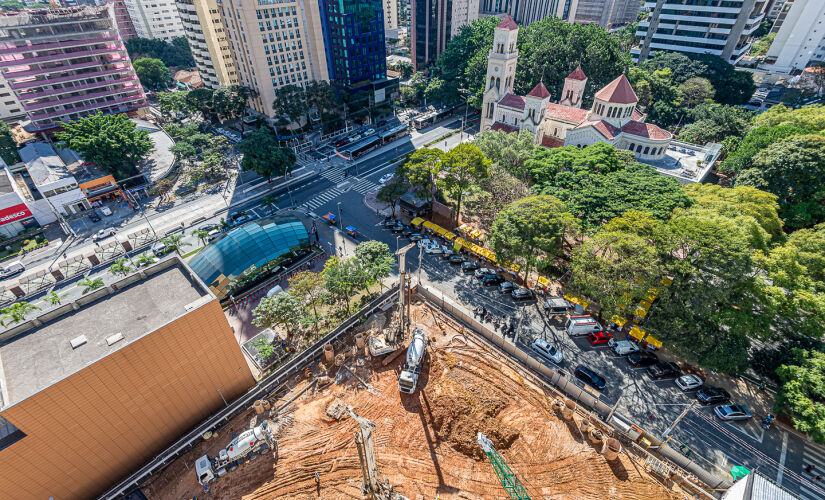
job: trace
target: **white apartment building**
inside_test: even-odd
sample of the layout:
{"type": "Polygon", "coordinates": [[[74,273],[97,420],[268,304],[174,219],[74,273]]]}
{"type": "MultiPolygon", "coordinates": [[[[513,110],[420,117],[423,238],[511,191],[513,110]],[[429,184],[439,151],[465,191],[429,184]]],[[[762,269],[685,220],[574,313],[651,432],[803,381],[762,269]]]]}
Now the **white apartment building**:
{"type": "Polygon", "coordinates": [[[450,28],[451,31],[450,36],[456,36],[462,27],[469,24],[474,20],[478,18],[479,8],[479,0],[464,0],[462,1],[454,0],[451,2],[452,12],[450,28]]]}
{"type": "Polygon", "coordinates": [[[11,123],[17,122],[25,118],[26,114],[20,102],[1,73],[0,75],[0,121],[11,123]]]}
{"type": "Polygon", "coordinates": [[[782,14],[777,19],[772,31],[776,32],[776,36],[766,56],[763,68],[772,72],[788,74],[796,70],[801,71],[811,63],[825,60],[825,1],[809,0],[786,0],[782,14]]]}
{"type": "Polygon", "coordinates": [[[170,41],[174,38],[185,36],[183,25],[174,0],[125,0],[126,7],[135,29],[136,35],[142,38],[159,39],[170,41]]]}
{"type": "Polygon", "coordinates": [[[712,54],[717,55],[734,64],[748,54],[751,46],[750,37],[758,28],[765,15],[767,0],[647,0],[643,6],[653,10],[647,21],[640,22],[636,34],[640,46],[630,50],[634,60],[642,61],[649,57],[652,52],[667,51],[697,54],[712,54]]]}
{"type": "Polygon", "coordinates": [[[382,0],[383,10],[384,27],[385,33],[398,29],[399,9],[399,0],[382,0]]]}
{"type": "Polygon", "coordinates": [[[238,83],[237,73],[218,5],[216,0],[176,0],[180,17],[190,48],[201,78],[206,87],[216,89],[222,86],[234,85],[238,83]]]}

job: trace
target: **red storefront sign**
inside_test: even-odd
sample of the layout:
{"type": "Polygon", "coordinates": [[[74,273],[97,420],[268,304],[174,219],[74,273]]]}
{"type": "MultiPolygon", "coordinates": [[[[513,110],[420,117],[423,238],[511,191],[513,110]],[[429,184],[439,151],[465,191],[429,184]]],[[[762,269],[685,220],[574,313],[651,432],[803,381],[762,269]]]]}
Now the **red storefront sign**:
{"type": "Polygon", "coordinates": [[[25,204],[19,204],[8,208],[0,210],[0,225],[2,225],[21,219],[27,218],[32,216],[32,214],[25,204]]]}

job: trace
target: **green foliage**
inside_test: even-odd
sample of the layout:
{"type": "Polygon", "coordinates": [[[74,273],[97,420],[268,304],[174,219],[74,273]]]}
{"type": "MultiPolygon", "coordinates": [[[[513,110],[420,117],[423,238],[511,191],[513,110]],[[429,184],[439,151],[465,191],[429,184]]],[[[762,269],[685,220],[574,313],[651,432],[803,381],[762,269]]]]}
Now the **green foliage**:
{"type": "Polygon", "coordinates": [[[322,274],[309,271],[300,271],[289,278],[289,289],[288,293],[297,299],[301,306],[302,311],[312,307],[315,319],[319,318],[317,307],[318,303],[322,300],[326,292],[325,285],[325,279],[322,274]]]}
{"type": "Polygon", "coordinates": [[[204,229],[194,229],[190,234],[198,239],[201,243],[201,244],[205,244],[206,242],[206,238],[208,237],[209,231],[208,231],[204,229]]]}
{"type": "Polygon", "coordinates": [[[374,240],[358,243],[355,249],[355,257],[368,278],[370,283],[377,282],[380,284],[383,279],[390,276],[395,259],[387,244],[374,240]]]}
{"type": "Polygon", "coordinates": [[[330,299],[336,304],[346,303],[345,313],[349,316],[350,310],[350,298],[359,291],[365,288],[370,278],[356,258],[343,258],[336,256],[332,256],[325,263],[322,275],[324,279],[324,285],[330,299]]]}
{"type": "Polygon", "coordinates": [[[238,143],[237,147],[244,156],[240,166],[245,170],[255,171],[269,181],[274,177],[282,176],[292,171],[296,158],[294,152],[288,148],[281,147],[274,133],[267,127],[262,127],[254,131],[247,133],[243,140],[238,143]]]}
{"type": "Polygon", "coordinates": [[[815,351],[795,350],[795,363],[781,366],[777,372],[782,383],[780,390],[777,395],[776,406],[777,411],[785,411],[791,414],[794,426],[799,430],[808,434],[819,444],[825,444],[825,353],[815,351]]]}
{"type": "Polygon", "coordinates": [[[36,310],[40,310],[40,307],[24,301],[17,302],[6,308],[0,309],[0,324],[4,327],[24,321],[26,315],[36,310]]]}
{"type": "Polygon", "coordinates": [[[713,99],[715,91],[710,81],[702,77],[693,77],[680,84],[677,88],[677,92],[681,103],[689,108],[693,108],[708,101],[713,99]]]}
{"type": "Polygon", "coordinates": [[[174,92],[160,92],[157,94],[158,100],[158,107],[162,114],[168,119],[174,117],[177,113],[181,113],[185,117],[190,115],[194,110],[188,99],[189,91],[176,91],[174,92]]]}
{"type": "Polygon", "coordinates": [[[532,156],[535,150],[533,133],[522,131],[517,134],[491,130],[487,130],[478,135],[473,142],[492,163],[501,167],[514,176],[524,181],[528,181],[529,177],[526,167],[526,163],[532,156]]]}
{"type": "Polygon", "coordinates": [[[116,260],[109,268],[109,272],[115,275],[120,275],[125,276],[129,274],[133,269],[128,259],[124,257],[116,260]]]}
{"type": "Polygon", "coordinates": [[[412,63],[403,61],[395,65],[394,69],[401,74],[401,79],[405,80],[409,79],[412,75],[414,73],[415,69],[412,63]]]}
{"type": "Polygon", "coordinates": [[[266,360],[274,354],[275,349],[271,341],[265,336],[262,336],[253,341],[251,345],[257,352],[261,357],[262,360],[266,360]]]}
{"type": "Polygon", "coordinates": [[[63,123],[63,130],[55,133],[55,137],[60,141],[60,145],[80,153],[86,161],[96,163],[112,174],[122,175],[122,169],[125,164],[134,165],[151,151],[153,146],[146,130],[136,130],[136,125],[124,114],[115,114],[105,115],[99,113],[94,115],[87,116],[75,121],[63,123]]]}
{"type": "Polygon", "coordinates": [[[718,56],[706,54],[697,54],[689,56],[675,52],[659,52],[639,65],[644,71],[651,72],[668,68],[672,72],[674,84],[678,85],[694,77],[703,77],[710,81],[715,91],[715,101],[720,104],[736,105],[745,104],[753,94],[755,87],[751,73],[744,71],[737,71],[734,66],[718,56]]]}
{"type": "Polygon", "coordinates": [[[404,107],[412,107],[418,104],[418,94],[415,88],[408,86],[401,86],[399,92],[399,104],[404,107]]]}
{"type": "Polygon", "coordinates": [[[464,193],[474,185],[476,185],[488,176],[491,163],[475,144],[461,144],[444,154],[443,160],[444,171],[439,183],[443,187],[445,192],[454,202],[454,221],[459,221],[464,193]]]}
{"type": "Polygon", "coordinates": [[[126,41],[125,44],[127,51],[132,60],[138,59],[144,57],[159,59],[167,66],[172,67],[190,67],[195,65],[194,60],[190,52],[188,42],[185,37],[176,37],[171,43],[158,39],[134,38],[126,41]]]}
{"type": "Polygon", "coordinates": [[[465,194],[463,198],[466,208],[462,217],[465,220],[472,220],[477,226],[485,231],[489,232],[496,215],[513,202],[526,196],[529,190],[527,184],[511,174],[501,166],[493,164],[490,171],[490,175],[483,179],[476,185],[472,185],[465,194]]]}
{"type": "Polygon", "coordinates": [[[137,267],[145,267],[154,263],[155,262],[155,258],[147,253],[148,252],[144,252],[137,256],[135,263],[137,267]]]}
{"type": "Polygon", "coordinates": [[[752,43],[749,55],[753,57],[762,56],[766,55],[772,43],[776,36],[776,33],[768,33],[768,34],[752,43]]]}
{"type": "Polygon", "coordinates": [[[275,92],[275,98],[273,102],[273,109],[277,114],[285,116],[289,118],[289,122],[298,122],[300,118],[304,118],[309,110],[307,102],[306,93],[302,87],[293,84],[277,88],[275,92]]]}
{"type": "Polygon", "coordinates": [[[387,203],[391,206],[392,217],[395,217],[395,212],[397,204],[401,197],[409,191],[409,185],[403,176],[395,175],[390,181],[379,189],[376,195],[376,199],[381,202],[387,203]]]}
{"type": "Polygon", "coordinates": [[[182,248],[187,246],[191,246],[191,243],[185,242],[183,240],[183,234],[172,234],[160,240],[166,247],[172,251],[174,251],[180,255],[182,248]]]}
{"type": "Polygon", "coordinates": [[[719,170],[736,173],[742,172],[753,167],[753,160],[755,155],[772,144],[780,140],[790,137],[809,133],[811,131],[789,124],[774,126],[763,126],[752,129],[747,134],[736,146],[734,150],[729,153],[723,162],[719,165],[719,170]]]}
{"type": "Polygon", "coordinates": [[[148,58],[141,58],[133,61],[133,66],[138,77],[141,83],[146,87],[153,90],[159,90],[167,87],[170,80],[170,72],[168,68],[160,59],[148,58]]]}
{"type": "Polygon", "coordinates": [[[60,305],[63,299],[65,299],[68,295],[68,293],[60,294],[53,290],[46,297],[46,301],[48,301],[50,305],[60,305]]]}
{"type": "MultiPolygon", "coordinates": [[[[475,19],[470,25],[462,26],[457,34],[450,39],[435,63],[433,71],[441,80],[455,83],[456,88],[468,89],[471,96],[470,104],[477,109],[481,107],[484,78],[486,74],[488,53],[492,48],[494,29],[500,20],[493,17],[475,19]]],[[[423,78],[420,73],[416,73],[412,79],[423,78]]],[[[424,95],[417,95],[418,99],[424,95]]]]}
{"type": "Polygon", "coordinates": [[[432,202],[434,198],[437,180],[444,167],[443,163],[444,153],[440,150],[433,148],[423,148],[415,150],[408,158],[407,161],[397,167],[396,172],[396,177],[406,179],[407,183],[414,188],[417,188],[416,194],[427,201],[432,202]]]}
{"type": "Polygon", "coordinates": [[[460,100],[460,96],[456,81],[450,81],[444,80],[438,77],[433,77],[430,80],[424,92],[424,97],[431,103],[443,103],[447,104],[456,102],[460,100]]]}
{"type": "Polygon", "coordinates": [[[811,105],[796,109],[791,109],[783,105],[778,105],[770,108],[763,113],[756,115],[752,121],[752,127],[756,128],[764,126],[769,126],[792,125],[803,129],[820,132],[825,132],[825,107],[821,105],[811,105]]]}
{"type": "Polygon", "coordinates": [[[86,295],[85,294],[89,292],[104,287],[104,282],[102,278],[97,278],[93,279],[89,278],[86,278],[78,282],[78,287],[83,287],[82,294],[86,295]]]}
{"type": "Polygon", "coordinates": [[[0,157],[6,164],[10,166],[20,161],[17,145],[11,134],[11,132],[8,124],[4,122],[0,122],[0,157]]]}
{"type": "Polygon", "coordinates": [[[291,333],[290,326],[294,326],[298,321],[300,317],[300,305],[297,299],[288,293],[280,293],[270,297],[266,297],[261,300],[256,308],[252,312],[253,317],[252,321],[253,325],[262,328],[280,327],[287,333],[291,333]]]}

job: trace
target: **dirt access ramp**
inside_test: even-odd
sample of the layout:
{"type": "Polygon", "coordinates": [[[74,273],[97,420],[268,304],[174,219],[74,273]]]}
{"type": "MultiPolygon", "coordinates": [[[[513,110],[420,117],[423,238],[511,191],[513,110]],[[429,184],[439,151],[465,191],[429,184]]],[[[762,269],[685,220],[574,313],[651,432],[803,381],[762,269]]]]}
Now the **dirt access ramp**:
{"type": "MultiPolygon", "coordinates": [[[[483,431],[526,485],[533,499],[680,499],[689,497],[676,485],[666,487],[645,470],[644,463],[621,452],[617,460],[607,461],[590,441],[551,408],[554,397],[502,355],[459,331],[455,325],[437,321],[424,304],[413,305],[413,325],[425,328],[431,340],[417,392],[411,395],[400,395],[396,382],[405,357],[399,356],[387,366],[362,354],[348,357],[347,364],[370,388],[342,369],[330,369],[330,384],[319,384],[298,397],[279,418],[278,458],[268,455],[246,463],[209,486],[212,498],[241,499],[360,499],[362,479],[354,437],[358,425],[340,408],[343,404],[374,423],[375,453],[380,474],[408,499],[499,499],[507,497],[492,467],[475,441],[476,432],[483,431]],[[313,478],[316,472],[321,476],[319,486],[313,478]]],[[[203,487],[197,484],[192,463],[206,451],[212,456],[236,434],[254,424],[257,418],[249,413],[232,420],[216,436],[200,445],[143,485],[143,491],[150,499],[186,499],[203,496],[203,487]]],[[[308,385],[311,380],[301,377],[279,401],[286,401],[308,385]]],[[[317,376],[321,367],[312,367],[317,376]]]]}

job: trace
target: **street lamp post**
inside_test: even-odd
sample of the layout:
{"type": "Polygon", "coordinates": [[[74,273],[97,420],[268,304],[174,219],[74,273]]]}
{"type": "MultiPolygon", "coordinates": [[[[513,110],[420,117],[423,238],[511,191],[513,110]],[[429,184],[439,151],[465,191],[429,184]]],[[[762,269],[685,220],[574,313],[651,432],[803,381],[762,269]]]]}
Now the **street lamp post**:
{"type": "Polygon", "coordinates": [[[341,202],[338,202],[337,204],[339,215],[339,228],[342,232],[343,231],[342,216],[341,202]]]}
{"type": "Polygon", "coordinates": [[[216,389],[226,406],[228,406],[228,404],[222,393],[220,388],[216,388],[216,389]]]}

